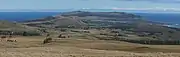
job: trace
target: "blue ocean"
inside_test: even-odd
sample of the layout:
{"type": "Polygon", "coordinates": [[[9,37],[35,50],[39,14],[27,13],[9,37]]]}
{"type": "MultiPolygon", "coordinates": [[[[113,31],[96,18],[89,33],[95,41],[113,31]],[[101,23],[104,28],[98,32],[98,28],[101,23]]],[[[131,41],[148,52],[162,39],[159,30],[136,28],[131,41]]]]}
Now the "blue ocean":
{"type": "MultiPolygon", "coordinates": [[[[2,20],[17,21],[31,20],[34,19],[41,18],[49,16],[56,15],[60,14],[60,12],[0,12],[0,19],[2,20]]],[[[180,13],[135,13],[133,14],[140,15],[145,19],[152,21],[160,22],[169,23],[176,24],[180,24],[180,13]]]]}
{"type": "Polygon", "coordinates": [[[0,12],[0,20],[4,20],[13,21],[20,21],[31,20],[39,18],[43,18],[48,16],[57,15],[61,13],[59,12],[0,12]]]}
{"type": "Polygon", "coordinates": [[[134,13],[137,15],[141,15],[143,18],[151,21],[160,22],[172,24],[180,24],[180,13],[134,13]]]}

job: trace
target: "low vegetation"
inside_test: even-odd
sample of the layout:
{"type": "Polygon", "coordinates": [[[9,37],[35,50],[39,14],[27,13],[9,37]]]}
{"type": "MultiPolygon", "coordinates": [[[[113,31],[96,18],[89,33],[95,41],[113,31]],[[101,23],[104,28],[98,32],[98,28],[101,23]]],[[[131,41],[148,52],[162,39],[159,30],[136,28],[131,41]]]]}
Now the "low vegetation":
{"type": "MultiPolygon", "coordinates": [[[[0,43],[1,47],[0,48],[6,48],[11,50],[8,50],[0,49],[0,57],[1,57],[4,51],[12,53],[15,52],[19,53],[26,52],[25,55],[34,55],[31,53],[40,53],[36,55],[39,57],[41,56],[48,56],[47,54],[52,54],[48,57],[53,57],[51,56],[57,57],[61,56],[62,57],[89,57],[95,56],[93,57],[98,57],[103,56],[101,57],[116,56],[114,55],[121,56],[125,56],[129,57],[136,56],[146,57],[151,55],[152,57],[155,56],[155,57],[160,56],[166,56],[171,57],[170,55],[174,56],[175,57],[180,56],[179,54],[180,50],[179,49],[180,41],[179,39],[180,35],[180,30],[177,28],[173,28],[162,26],[162,23],[155,23],[148,21],[142,19],[141,16],[136,15],[122,12],[89,12],[79,11],[75,11],[73,12],[69,12],[63,13],[60,15],[54,16],[50,16],[45,18],[34,20],[26,21],[21,23],[2,21],[0,23],[0,33],[1,39],[0,43]],[[162,53],[156,53],[158,52],[164,52],[162,53]],[[168,53],[172,52],[172,54],[168,53]]],[[[6,54],[4,55],[10,55],[8,54],[4,53],[6,54]]],[[[11,56],[6,56],[9,57],[13,57],[11,56]]],[[[17,57],[19,56],[14,56],[17,57]]]]}

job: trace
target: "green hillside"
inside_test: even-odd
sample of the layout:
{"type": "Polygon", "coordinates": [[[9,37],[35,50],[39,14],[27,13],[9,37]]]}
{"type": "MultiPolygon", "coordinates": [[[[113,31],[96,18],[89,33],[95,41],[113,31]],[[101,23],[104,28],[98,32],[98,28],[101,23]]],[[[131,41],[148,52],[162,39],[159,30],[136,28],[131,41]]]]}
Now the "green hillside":
{"type": "Polygon", "coordinates": [[[101,28],[110,29],[119,29],[130,32],[134,32],[131,34],[141,37],[145,37],[143,38],[149,37],[158,40],[179,40],[180,35],[180,30],[167,27],[163,26],[164,23],[160,23],[151,21],[144,20],[141,16],[129,13],[121,12],[94,12],[78,11],[74,11],[72,12],[66,12],[59,15],[54,16],[50,16],[48,17],[35,20],[25,21],[23,24],[30,26],[48,28],[67,28],[71,27],[76,28],[88,27],[93,29],[94,28],[103,29],[101,28]]]}

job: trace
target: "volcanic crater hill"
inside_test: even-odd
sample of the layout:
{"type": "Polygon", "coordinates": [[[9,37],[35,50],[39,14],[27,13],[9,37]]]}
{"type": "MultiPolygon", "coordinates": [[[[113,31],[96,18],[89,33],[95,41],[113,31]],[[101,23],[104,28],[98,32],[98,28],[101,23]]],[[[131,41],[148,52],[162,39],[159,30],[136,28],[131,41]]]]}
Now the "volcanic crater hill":
{"type": "Polygon", "coordinates": [[[145,20],[142,16],[137,15],[129,13],[121,12],[96,12],[78,11],[74,11],[70,12],[65,12],[55,16],[47,16],[49,17],[34,20],[26,21],[22,23],[29,26],[41,27],[46,28],[62,28],[66,27],[66,28],[70,26],[79,27],[83,27],[85,26],[99,28],[105,27],[103,28],[113,28],[125,30],[134,32],[136,35],[143,34],[144,36],[156,38],[159,40],[160,39],[167,40],[171,39],[172,40],[179,40],[180,34],[179,36],[180,32],[178,29],[174,29],[167,27],[163,26],[163,23],[154,22],[145,20]],[[149,35],[146,35],[147,34],[149,35]]]}
{"type": "Polygon", "coordinates": [[[134,27],[136,24],[136,26],[140,23],[156,24],[160,24],[161,23],[157,23],[149,21],[144,20],[141,16],[129,13],[121,12],[94,12],[78,11],[74,11],[70,12],[65,12],[55,16],[50,16],[43,18],[36,19],[34,20],[30,20],[22,22],[23,24],[31,26],[40,27],[51,27],[49,28],[56,27],[65,27],[72,26],[81,27],[85,26],[100,27],[125,27],[123,26],[128,27],[134,27]]]}
{"type": "Polygon", "coordinates": [[[78,11],[74,11],[72,12],[66,12],[59,15],[53,16],[49,16],[45,18],[35,19],[37,20],[32,20],[24,21],[23,23],[27,25],[34,26],[50,27],[51,25],[51,27],[54,26],[52,27],[56,26],[63,27],[67,26],[72,25],[79,27],[85,26],[89,25],[85,22],[90,20],[95,21],[107,21],[111,20],[113,21],[122,20],[120,21],[127,20],[131,21],[139,18],[141,17],[139,16],[137,16],[133,14],[129,14],[122,12],[92,12],[78,11]]]}

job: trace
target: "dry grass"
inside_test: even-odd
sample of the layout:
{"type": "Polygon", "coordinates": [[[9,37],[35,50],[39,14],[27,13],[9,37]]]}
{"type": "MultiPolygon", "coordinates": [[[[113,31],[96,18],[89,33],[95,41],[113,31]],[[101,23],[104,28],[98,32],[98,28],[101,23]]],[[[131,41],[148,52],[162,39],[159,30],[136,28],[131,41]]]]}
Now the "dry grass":
{"type": "Polygon", "coordinates": [[[145,45],[129,43],[125,42],[115,41],[109,41],[97,40],[79,39],[75,38],[65,39],[61,39],[57,40],[56,38],[56,42],[54,42],[47,44],[43,45],[41,41],[45,38],[44,37],[40,37],[36,36],[38,37],[16,37],[16,38],[18,42],[0,42],[1,43],[0,52],[0,57],[124,57],[135,57],[133,56],[140,57],[179,57],[180,55],[180,49],[179,51],[180,46],[164,45],[145,45]]]}
{"type": "Polygon", "coordinates": [[[146,45],[136,44],[124,42],[116,41],[108,41],[98,40],[94,40],[78,39],[62,39],[54,43],[51,43],[52,46],[60,45],[65,46],[76,47],[90,49],[105,50],[118,51],[122,51],[135,52],[142,53],[146,52],[144,53],[149,52],[163,52],[167,53],[172,52],[178,53],[180,52],[179,47],[180,49],[180,46],[164,45],[146,45]]]}
{"type": "Polygon", "coordinates": [[[87,49],[72,47],[37,47],[33,48],[21,48],[5,49],[1,49],[0,52],[0,57],[116,57],[114,56],[119,57],[123,56],[128,57],[135,57],[133,56],[141,57],[139,56],[144,57],[177,57],[180,55],[177,53],[134,53],[130,52],[118,51],[111,51],[101,50],[87,49]]]}

